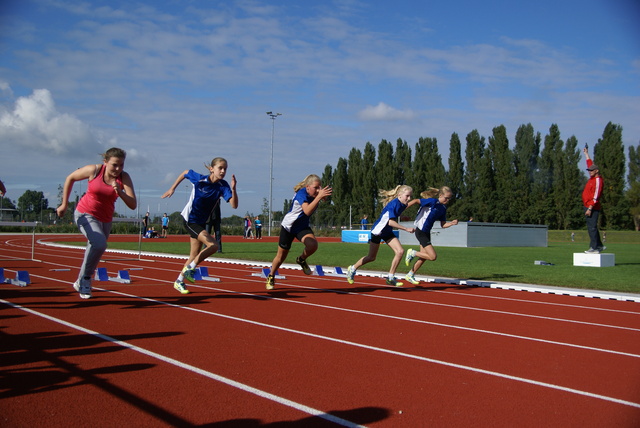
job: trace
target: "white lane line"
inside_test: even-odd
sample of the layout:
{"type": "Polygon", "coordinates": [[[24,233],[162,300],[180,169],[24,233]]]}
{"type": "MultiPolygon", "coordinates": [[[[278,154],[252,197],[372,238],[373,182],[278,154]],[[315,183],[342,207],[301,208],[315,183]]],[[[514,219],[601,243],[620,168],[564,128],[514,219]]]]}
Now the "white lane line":
{"type": "Polygon", "coordinates": [[[378,313],[346,308],[325,305],[269,296],[264,296],[248,293],[202,286],[197,286],[200,287],[217,291],[275,300],[285,303],[298,304],[326,309],[346,312],[391,319],[408,322],[462,330],[504,337],[537,342],[561,346],[607,353],[636,358],[640,358],[639,354],[630,353],[601,348],[555,341],[494,331],[441,323],[378,313]]]}
{"type": "MultiPolygon", "coordinates": [[[[632,357],[640,359],[640,355],[631,353],[607,349],[537,338],[528,336],[523,336],[501,332],[454,325],[384,314],[317,304],[261,295],[205,286],[198,284],[191,284],[190,287],[196,287],[211,290],[276,300],[288,303],[293,303],[341,311],[350,312],[373,316],[442,327],[487,334],[548,344],[632,357]]],[[[503,314],[514,315],[554,321],[567,322],[600,327],[612,328],[635,331],[640,331],[640,329],[579,321],[525,314],[484,309],[439,303],[410,300],[386,296],[375,296],[336,289],[329,289],[287,284],[289,287],[316,290],[329,291],[342,294],[348,294],[365,297],[372,297],[409,303],[427,304],[479,311],[485,311],[503,314]]],[[[39,275],[33,275],[33,277],[56,281],[61,280],[39,275]]],[[[116,291],[93,286],[97,290],[123,294],[116,291]]],[[[136,276],[140,278],[157,281],[157,279],[140,276],[136,276]]],[[[131,297],[142,298],[142,297],[124,294],[131,297]]],[[[218,275],[222,278],[228,277],[218,275]]]]}
{"type": "Polygon", "coordinates": [[[6,305],[46,319],[101,339],[105,341],[113,343],[128,349],[176,366],[241,390],[292,408],[313,416],[316,416],[340,425],[348,427],[362,427],[362,426],[346,420],[310,407],[261,390],[219,375],[210,372],[174,359],[140,347],[85,328],[40,312],[0,299],[0,302],[6,305]]]}
{"type": "MultiPolygon", "coordinates": [[[[522,336],[490,330],[486,330],[442,323],[409,318],[358,310],[324,305],[279,298],[275,297],[242,292],[232,290],[210,287],[197,284],[191,284],[190,287],[194,287],[223,292],[250,296],[290,303],[305,305],[327,309],[349,312],[422,324],[487,334],[554,345],[587,350],[637,358],[640,358],[640,355],[631,353],[583,345],[573,344],[526,336],[522,336]]],[[[640,329],[636,329],[625,327],[614,326],[553,318],[549,318],[538,316],[532,317],[557,321],[570,322],[601,327],[616,328],[634,331],[640,331],[640,329]]],[[[144,299],[143,297],[122,293],[114,290],[97,287],[92,288],[99,291],[109,292],[144,299]]],[[[423,303],[423,302],[383,296],[376,296],[380,298],[389,299],[410,303],[423,303]]],[[[338,290],[330,290],[338,293],[349,294],[353,294],[365,297],[375,297],[366,295],[338,290]]],[[[319,289],[311,287],[289,285],[292,287],[303,288],[328,291],[328,289],[319,289]]],[[[34,275],[36,277],[56,281],[60,280],[44,276],[34,275]]],[[[138,276],[140,278],[157,281],[157,279],[138,276]]],[[[471,310],[482,310],[475,308],[468,308],[471,310]]],[[[518,314],[522,316],[532,316],[518,314]]]]}
{"type": "Polygon", "coordinates": [[[497,314],[531,318],[578,324],[601,327],[634,331],[640,332],[640,329],[636,328],[603,324],[590,322],[567,319],[520,313],[481,308],[424,301],[419,301],[403,299],[394,297],[357,293],[336,289],[329,289],[295,285],[286,284],[291,287],[317,290],[330,291],[338,293],[357,295],[365,297],[406,302],[420,304],[429,305],[474,311],[493,313],[497,314]]]}
{"type": "Polygon", "coordinates": [[[263,327],[323,340],[336,343],[412,359],[472,372],[478,373],[528,384],[566,392],[578,395],[597,399],[640,409],[640,403],[633,402],[590,392],[525,378],[473,367],[425,357],[345,340],[303,331],[267,324],[260,322],[204,310],[132,295],[126,293],[110,291],[112,293],[117,294],[179,309],[186,310],[263,327]]]}

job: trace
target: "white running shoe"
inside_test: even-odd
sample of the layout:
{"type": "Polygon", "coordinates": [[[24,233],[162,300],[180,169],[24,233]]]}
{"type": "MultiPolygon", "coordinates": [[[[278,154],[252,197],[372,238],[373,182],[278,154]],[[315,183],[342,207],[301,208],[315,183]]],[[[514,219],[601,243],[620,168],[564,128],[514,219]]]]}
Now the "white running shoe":
{"type": "Polygon", "coordinates": [[[354,266],[349,266],[346,273],[347,280],[349,284],[353,284],[354,282],[354,277],[356,273],[356,270],[352,267],[354,266]]]}
{"type": "Polygon", "coordinates": [[[417,280],[415,278],[414,273],[413,275],[410,271],[405,277],[405,281],[406,280],[412,284],[415,285],[417,285],[421,283],[417,280]]]}
{"type": "Polygon", "coordinates": [[[79,293],[80,298],[84,299],[88,299],[92,297],[91,288],[91,282],[90,278],[89,280],[82,279],[82,280],[77,281],[73,284],[73,288],[79,293]]]}
{"type": "Polygon", "coordinates": [[[415,257],[416,251],[410,248],[409,250],[408,248],[405,258],[405,262],[406,266],[409,266],[414,257],[415,257]]]}

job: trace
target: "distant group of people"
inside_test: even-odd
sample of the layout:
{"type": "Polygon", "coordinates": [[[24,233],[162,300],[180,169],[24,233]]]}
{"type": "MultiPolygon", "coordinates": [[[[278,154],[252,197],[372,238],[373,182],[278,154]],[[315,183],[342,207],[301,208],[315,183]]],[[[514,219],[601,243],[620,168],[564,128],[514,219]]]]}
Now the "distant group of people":
{"type": "MultiPolygon", "coordinates": [[[[438,257],[431,240],[431,229],[437,221],[443,229],[457,225],[459,220],[446,221],[447,207],[454,195],[449,187],[429,188],[420,194],[420,198],[412,199],[413,189],[405,185],[400,185],[389,191],[380,191],[379,195],[385,207],[371,228],[368,253],[347,268],[346,280],[354,284],[357,269],[376,260],[382,240],[394,251],[386,283],[393,286],[403,285],[395,276],[396,270],[403,257],[407,266],[417,259],[404,279],[413,284],[419,284],[414,275],[426,261],[435,261],[438,257]],[[419,250],[409,248],[406,255],[394,228],[415,234],[420,246],[419,250]],[[399,223],[401,212],[413,205],[420,205],[413,227],[406,227],[399,223]]],[[[77,169],[67,176],[64,183],[61,204],[56,210],[57,216],[64,217],[74,182],[88,180],[87,191],[77,204],[74,215],[75,223],[88,242],[83,261],[73,287],[84,300],[92,296],[91,280],[102,255],[106,249],[116,202],[119,197],[131,210],[137,209],[137,201],[131,176],[124,170],[126,152],[113,146],[102,155],[102,164],[91,164],[77,169]]],[[[206,167],[209,173],[205,175],[190,169],[181,172],[161,198],[170,198],[180,183],[186,179],[192,184],[192,192],[181,214],[189,235],[189,255],[174,283],[174,289],[183,294],[190,293],[184,281],[194,282],[195,268],[214,252],[222,250],[220,230],[220,199],[226,201],[234,209],[239,206],[236,175],[231,175],[231,183],[226,181],[228,163],[224,158],[216,157],[206,167]]],[[[294,187],[294,195],[288,211],[282,221],[277,251],[266,279],[266,288],[271,291],[275,286],[275,274],[287,257],[295,238],[302,243],[304,247],[295,260],[307,276],[312,273],[306,260],[317,251],[318,243],[310,224],[310,218],[321,202],[332,194],[331,187],[322,185],[321,179],[316,174],[310,174],[294,187]]],[[[585,146],[584,152],[590,177],[583,191],[587,228],[590,238],[590,247],[587,253],[598,253],[605,249],[600,237],[598,228],[603,182],[599,169],[592,161],[585,146]]],[[[244,239],[251,238],[252,223],[250,217],[246,215],[244,239]]],[[[259,216],[254,218],[255,237],[260,240],[262,226],[259,216]]],[[[166,212],[162,218],[162,236],[166,238],[169,220],[166,212]]],[[[143,219],[144,233],[155,232],[153,227],[149,228],[149,212],[143,219]]],[[[366,214],[360,221],[361,230],[368,230],[369,224],[366,214]]],[[[6,191],[3,184],[0,189],[2,196],[6,191]]]]}
{"type": "Polygon", "coordinates": [[[243,239],[254,239],[253,228],[255,228],[255,239],[262,239],[262,223],[258,215],[255,217],[253,223],[252,222],[251,217],[247,215],[244,218],[243,223],[244,221],[244,226],[243,239]]]}
{"type": "Polygon", "coordinates": [[[143,217],[142,224],[142,228],[141,233],[144,238],[167,238],[168,232],[169,218],[165,212],[161,220],[161,234],[159,235],[154,226],[150,226],[150,213],[146,212],[145,216],[143,217]]]}

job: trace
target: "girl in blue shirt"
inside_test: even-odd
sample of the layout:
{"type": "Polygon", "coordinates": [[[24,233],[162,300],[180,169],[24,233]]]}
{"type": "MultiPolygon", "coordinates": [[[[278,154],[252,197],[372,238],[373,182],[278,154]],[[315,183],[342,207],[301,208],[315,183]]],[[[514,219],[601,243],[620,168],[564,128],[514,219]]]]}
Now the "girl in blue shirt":
{"type": "Polygon", "coordinates": [[[237,179],[232,175],[231,185],[224,180],[227,170],[227,162],[224,158],[218,157],[212,160],[210,164],[204,164],[209,169],[210,175],[203,175],[191,170],[186,170],[180,174],[168,191],[163,194],[162,198],[171,197],[180,183],[186,178],[192,183],[192,190],[188,201],[181,214],[185,221],[186,227],[190,237],[190,254],[182,270],[174,284],[174,288],[182,294],[190,293],[184,282],[185,278],[191,282],[195,282],[194,276],[196,266],[218,250],[217,241],[206,231],[206,224],[213,210],[221,197],[231,205],[234,209],[238,207],[238,198],[236,190],[237,179]]]}
{"type": "Polygon", "coordinates": [[[446,217],[447,206],[453,195],[451,189],[444,185],[441,189],[430,188],[421,194],[422,199],[415,199],[409,202],[409,206],[420,203],[420,207],[414,223],[416,227],[415,234],[421,247],[419,252],[412,249],[408,249],[405,259],[406,265],[409,266],[414,257],[419,257],[413,267],[405,277],[406,280],[415,285],[419,284],[414,275],[426,260],[435,261],[437,257],[436,251],[431,243],[431,230],[436,221],[440,221],[441,228],[447,228],[458,224],[458,220],[447,222],[446,217]]]}
{"type": "Polygon", "coordinates": [[[407,205],[412,196],[412,187],[405,185],[400,185],[391,191],[380,191],[380,195],[382,202],[386,204],[381,214],[372,227],[368,254],[360,259],[353,265],[348,267],[347,272],[347,280],[350,284],[354,284],[354,277],[358,268],[368,263],[372,262],[376,259],[380,244],[383,239],[394,252],[394,255],[386,282],[388,285],[401,286],[404,284],[395,279],[395,273],[404,253],[404,250],[399,240],[393,232],[393,228],[401,229],[410,233],[414,232],[415,228],[406,228],[398,223],[399,216],[407,207],[407,205]]]}
{"type": "Polygon", "coordinates": [[[278,251],[272,262],[270,273],[267,278],[266,289],[271,290],[275,285],[275,272],[285,261],[294,239],[297,239],[304,244],[304,249],[301,255],[295,260],[302,268],[304,273],[309,276],[312,272],[305,260],[317,250],[318,243],[310,226],[310,217],[316,210],[320,201],[331,195],[332,191],[330,186],[322,187],[320,178],[315,173],[307,176],[304,180],[294,187],[295,194],[289,211],[282,220],[278,251]]]}

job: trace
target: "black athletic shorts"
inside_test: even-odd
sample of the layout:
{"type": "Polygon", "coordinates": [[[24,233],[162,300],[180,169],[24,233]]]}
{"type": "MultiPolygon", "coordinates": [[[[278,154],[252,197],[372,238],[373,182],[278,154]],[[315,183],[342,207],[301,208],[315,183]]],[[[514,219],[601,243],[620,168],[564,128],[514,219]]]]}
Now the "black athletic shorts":
{"type": "Polygon", "coordinates": [[[415,228],[415,235],[421,247],[426,247],[433,244],[431,242],[431,237],[430,233],[428,233],[424,232],[420,229],[415,228]]]}
{"type": "Polygon", "coordinates": [[[371,236],[369,242],[372,243],[376,244],[380,244],[383,239],[387,244],[392,240],[395,238],[397,238],[392,229],[391,231],[385,232],[384,231],[382,235],[378,235],[371,233],[371,236]]]}
{"type": "Polygon", "coordinates": [[[298,239],[301,243],[303,237],[309,234],[314,235],[314,234],[311,228],[307,228],[299,230],[296,234],[288,231],[282,227],[281,228],[279,239],[279,246],[286,250],[290,250],[293,240],[298,239]]]}
{"type": "Polygon", "coordinates": [[[205,224],[187,223],[185,220],[185,225],[188,232],[191,238],[197,239],[199,235],[201,232],[206,230],[205,224]]]}

